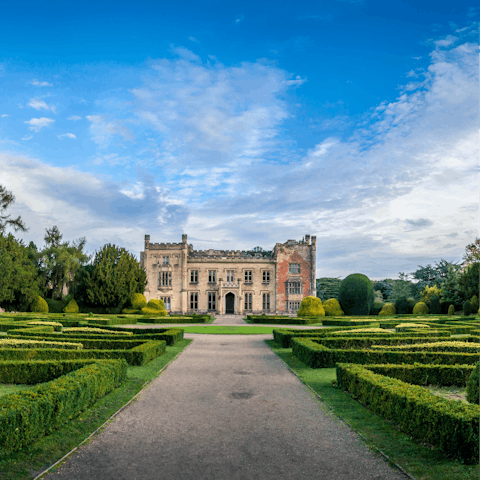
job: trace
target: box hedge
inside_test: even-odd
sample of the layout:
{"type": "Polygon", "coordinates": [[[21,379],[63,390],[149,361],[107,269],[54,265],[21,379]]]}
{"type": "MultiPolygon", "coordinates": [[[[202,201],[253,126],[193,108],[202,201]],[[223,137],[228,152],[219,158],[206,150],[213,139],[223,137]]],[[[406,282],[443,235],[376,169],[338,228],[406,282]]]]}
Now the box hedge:
{"type": "Polygon", "coordinates": [[[40,385],[30,390],[6,395],[0,398],[0,451],[7,454],[24,447],[39,437],[50,434],[69,420],[75,417],[95,403],[96,400],[104,396],[122,383],[126,379],[127,363],[123,360],[92,363],[52,381],[40,385]]]}
{"type": "Polygon", "coordinates": [[[360,365],[339,363],[336,367],[338,385],[371,410],[396,424],[400,430],[410,435],[417,440],[430,444],[438,448],[445,454],[450,457],[456,458],[468,464],[478,463],[479,455],[479,418],[480,410],[478,406],[451,401],[432,394],[422,387],[406,383],[402,381],[377,374],[360,365]]]}
{"type": "Polygon", "coordinates": [[[416,362],[426,364],[474,364],[478,359],[478,354],[468,353],[444,352],[421,352],[380,350],[366,349],[351,349],[347,350],[327,348],[315,339],[309,338],[292,338],[292,351],[293,355],[311,368],[333,368],[339,362],[363,364],[382,363],[398,364],[403,363],[412,364],[416,362]]]}

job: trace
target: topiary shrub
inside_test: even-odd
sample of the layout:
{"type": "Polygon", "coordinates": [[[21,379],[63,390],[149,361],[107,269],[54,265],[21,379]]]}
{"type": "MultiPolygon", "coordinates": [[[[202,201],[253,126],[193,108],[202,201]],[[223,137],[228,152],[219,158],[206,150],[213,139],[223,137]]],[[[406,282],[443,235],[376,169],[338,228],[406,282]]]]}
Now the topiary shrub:
{"type": "Polygon", "coordinates": [[[441,314],[440,299],[438,295],[434,295],[430,298],[430,302],[429,309],[430,314],[441,314]]]}
{"type": "Polygon", "coordinates": [[[140,310],[148,305],[145,297],[143,294],[139,293],[133,293],[130,298],[130,302],[133,310],[140,310]]]}
{"type": "Polygon", "coordinates": [[[165,310],[165,305],[162,299],[151,299],[146,306],[149,308],[151,308],[159,310],[165,310]]]}
{"type": "Polygon", "coordinates": [[[454,304],[453,303],[453,302],[449,300],[445,300],[447,301],[440,301],[440,313],[443,314],[448,314],[449,306],[454,304]]]}
{"type": "Polygon", "coordinates": [[[336,298],[331,298],[323,302],[323,307],[325,311],[325,315],[328,316],[343,316],[344,314],[338,301],[336,298]]]}
{"type": "Polygon", "coordinates": [[[384,305],[384,303],[382,302],[374,302],[374,303],[370,309],[369,315],[378,315],[381,311],[384,305]]]}
{"type": "Polygon", "coordinates": [[[374,292],[372,282],[364,274],[352,274],[343,279],[340,285],[338,299],[342,309],[345,313],[345,315],[368,315],[374,303],[374,292]]]}
{"type": "Polygon", "coordinates": [[[408,301],[407,297],[403,296],[398,298],[397,298],[395,302],[395,307],[397,314],[411,314],[413,309],[414,308],[410,306],[410,302],[408,301]]]}
{"type": "Polygon", "coordinates": [[[472,312],[471,303],[469,300],[467,300],[463,303],[462,308],[463,306],[463,312],[465,316],[469,316],[472,312]]]}
{"type": "Polygon", "coordinates": [[[124,314],[142,314],[142,312],[141,310],[125,308],[125,309],[122,310],[123,315],[124,314]]]}
{"type": "Polygon", "coordinates": [[[479,309],[479,301],[477,296],[475,295],[474,294],[470,300],[471,306],[471,313],[474,313],[478,311],[479,309]]]}
{"type": "Polygon", "coordinates": [[[437,287],[437,285],[432,286],[434,287],[430,287],[426,286],[422,293],[422,295],[420,301],[424,302],[428,306],[430,306],[431,300],[433,296],[438,296],[440,300],[440,298],[444,295],[443,294],[442,290],[437,287]]]}
{"type": "Polygon", "coordinates": [[[302,300],[299,308],[297,312],[297,317],[314,317],[325,316],[325,311],[322,305],[322,302],[320,298],[312,296],[307,296],[302,300]]]}
{"type": "Polygon", "coordinates": [[[47,302],[40,296],[37,296],[33,301],[30,306],[30,308],[32,312],[41,313],[48,313],[49,310],[47,302]]]}
{"type": "Polygon", "coordinates": [[[429,309],[427,305],[423,302],[420,302],[416,303],[413,309],[413,314],[416,315],[425,315],[429,313],[429,309]]]}
{"type": "Polygon", "coordinates": [[[479,393],[479,362],[477,362],[475,367],[467,381],[466,395],[466,399],[469,403],[476,404],[480,404],[479,393]]]}
{"type": "Polygon", "coordinates": [[[448,314],[449,316],[453,316],[455,313],[455,309],[453,304],[450,304],[448,308],[448,314]]]}
{"type": "Polygon", "coordinates": [[[381,316],[389,316],[394,315],[396,314],[396,310],[394,304],[392,303],[388,303],[384,304],[381,311],[380,311],[378,315],[381,316]]]}
{"type": "Polygon", "coordinates": [[[79,313],[79,307],[77,303],[74,299],[72,299],[63,310],[64,313],[79,313]]]}
{"type": "Polygon", "coordinates": [[[167,311],[165,310],[160,310],[156,308],[145,307],[141,309],[142,314],[147,315],[163,316],[167,316],[167,311]]]}
{"type": "Polygon", "coordinates": [[[407,313],[412,314],[413,314],[413,309],[417,302],[416,301],[413,297],[408,297],[407,300],[409,305],[410,311],[407,313]]]}

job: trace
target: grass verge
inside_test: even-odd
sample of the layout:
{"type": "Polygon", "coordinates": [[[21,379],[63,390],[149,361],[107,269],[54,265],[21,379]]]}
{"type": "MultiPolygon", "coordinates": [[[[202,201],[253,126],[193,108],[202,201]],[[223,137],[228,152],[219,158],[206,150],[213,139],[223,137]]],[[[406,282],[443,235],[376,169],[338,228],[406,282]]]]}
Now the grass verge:
{"type": "Polygon", "coordinates": [[[355,400],[347,393],[331,384],[336,380],[336,373],[334,368],[324,369],[311,369],[292,355],[292,350],[279,347],[273,340],[266,340],[267,345],[308,385],[329,405],[337,416],[344,420],[365,437],[368,446],[374,446],[385,453],[389,458],[418,480],[478,480],[479,465],[464,465],[457,461],[446,458],[442,453],[425,445],[421,445],[411,440],[409,436],[401,432],[391,423],[372,412],[355,400]]]}
{"type": "MultiPolygon", "coordinates": [[[[260,334],[272,334],[273,330],[280,327],[270,326],[217,326],[213,325],[209,326],[201,325],[195,326],[183,326],[179,327],[186,333],[211,334],[235,334],[239,335],[260,334]]],[[[299,327],[297,326],[293,326],[292,328],[299,327]]],[[[284,327],[288,328],[289,326],[284,327]]]]}
{"type": "Polygon", "coordinates": [[[20,451],[0,457],[0,479],[5,480],[17,480],[32,479],[77,446],[104,423],[142,389],[144,383],[155,378],[163,368],[194,340],[185,339],[172,346],[167,346],[165,354],[140,367],[128,367],[127,381],[121,386],[95,403],[91,408],[66,424],[60,429],[51,435],[42,438],[20,451]]]}

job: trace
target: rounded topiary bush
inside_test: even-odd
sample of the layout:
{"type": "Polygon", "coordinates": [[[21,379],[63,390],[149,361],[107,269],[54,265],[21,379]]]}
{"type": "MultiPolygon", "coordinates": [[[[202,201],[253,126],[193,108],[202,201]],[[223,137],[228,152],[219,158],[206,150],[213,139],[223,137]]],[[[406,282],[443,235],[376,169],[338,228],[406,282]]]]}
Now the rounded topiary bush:
{"type": "Polygon", "coordinates": [[[382,302],[377,302],[375,301],[370,309],[369,315],[378,315],[381,311],[384,305],[384,303],[382,302]]]}
{"type": "Polygon", "coordinates": [[[472,312],[471,303],[469,300],[465,300],[467,301],[463,302],[463,312],[465,316],[469,316],[472,312]]]}
{"type": "Polygon", "coordinates": [[[475,404],[480,404],[479,393],[479,362],[477,362],[475,367],[468,379],[467,382],[466,396],[466,400],[470,403],[475,404]]]}
{"type": "Polygon", "coordinates": [[[325,313],[326,316],[340,316],[344,315],[344,313],[341,308],[340,304],[336,298],[331,298],[322,303],[325,313]]]}
{"type": "Polygon", "coordinates": [[[410,303],[407,298],[407,297],[403,296],[396,299],[395,304],[395,308],[397,313],[400,314],[411,314],[412,312],[412,308],[410,307],[410,303]]]}
{"type": "Polygon", "coordinates": [[[476,313],[479,309],[479,301],[477,296],[475,295],[474,294],[470,300],[471,306],[471,313],[476,313]]]}
{"type": "Polygon", "coordinates": [[[320,298],[312,296],[307,296],[302,300],[298,311],[297,312],[297,317],[314,317],[325,316],[325,311],[322,305],[322,302],[320,298]]]}
{"type": "Polygon", "coordinates": [[[427,305],[423,302],[420,302],[416,303],[413,309],[413,314],[416,315],[425,315],[429,313],[429,309],[427,305]]]}
{"type": "Polygon", "coordinates": [[[71,299],[70,301],[63,310],[64,313],[79,313],[79,307],[77,303],[74,299],[71,299]]]}
{"type": "Polygon", "coordinates": [[[430,314],[440,314],[441,312],[440,297],[437,295],[433,295],[430,300],[429,310],[430,314]]]}
{"type": "Polygon", "coordinates": [[[392,303],[387,303],[383,305],[382,309],[379,313],[378,315],[381,316],[386,315],[384,316],[389,316],[397,314],[396,313],[395,305],[392,303]]]}
{"type": "Polygon", "coordinates": [[[41,313],[48,313],[49,310],[47,302],[40,296],[37,296],[33,301],[30,306],[30,308],[32,312],[41,313]]]}
{"type": "Polygon", "coordinates": [[[369,314],[374,302],[374,292],[372,282],[364,274],[352,274],[343,279],[340,285],[338,299],[341,307],[345,314],[346,315],[367,315],[369,314]]]}
{"type": "Polygon", "coordinates": [[[139,293],[133,293],[130,298],[130,302],[132,306],[132,309],[136,310],[140,310],[148,305],[145,297],[143,294],[139,293]]]}
{"type": "Polygon", "coordinates": [[[165,305],[163,300],[159,299],[151,299],[146,306],[149,308],[151,308],[159,310],[165,310],[165,305]]]}
{"type": "Polygon", "coordinates": [[[455,313],[455,309],[453,304],[450,304],[448,308],[448,314],[449,316],[453,316],[455,313]]]}

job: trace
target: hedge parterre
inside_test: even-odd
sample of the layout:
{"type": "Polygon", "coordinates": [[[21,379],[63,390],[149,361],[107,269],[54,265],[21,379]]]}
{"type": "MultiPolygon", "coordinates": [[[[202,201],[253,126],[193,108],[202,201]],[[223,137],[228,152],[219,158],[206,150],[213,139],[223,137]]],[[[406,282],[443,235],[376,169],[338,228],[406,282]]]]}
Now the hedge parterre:
{"type": "Polygon", "coordinates": [[[477,405],[469,405],[462,402],[453,402],[432,394],[422,387],[374,373],[361,365],[341,363],[336,365],[338,386],[351,394],[370,409],[396,424],[404,432],[421,441],[435,446],[447,455],[467,463],[477,463],[479,455],[479,420],[480,410],[477,405]]]}
{"type": "Polygon", "coordinates": [[[6,395],[0,398],[0,451],[7,453],[20,449],[37,438],[51,433],[69,420],[78,416],[81,411],[89,407],[98,399],[102,397],[125,381],[127,370],[127,362],[123,360],[97,361],[49,382],[40,385],[30,390],[6,395]]]}

